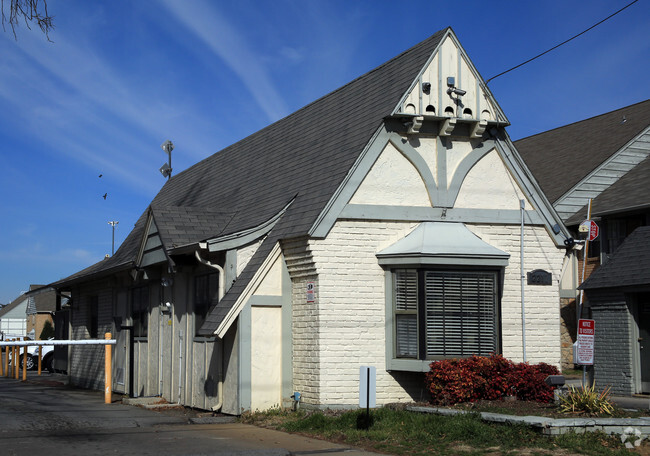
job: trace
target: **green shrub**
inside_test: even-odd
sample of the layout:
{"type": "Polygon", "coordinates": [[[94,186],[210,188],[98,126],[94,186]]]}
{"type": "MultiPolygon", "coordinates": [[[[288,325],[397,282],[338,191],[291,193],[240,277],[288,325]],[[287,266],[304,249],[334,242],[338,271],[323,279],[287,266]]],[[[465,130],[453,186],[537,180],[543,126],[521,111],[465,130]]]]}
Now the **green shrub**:
{"type": "Polygon", "coordinates": [[[54,328],[52,324],[49,320],[46,320],[43,326],[43,328],[40,334],[39,339],[42,340],[47,340],[51,338],[55,337],[55,333],[54,328]]]}
{"type": "Polygon", "coordinates": [[[564,413],[576,413],[594,415],[611,415],[614,411],[614,406],[610,400],[610,387],[605,388],[600,394],[595,388],[595,385],[577,388],[571,386],[569,392],[564,395],[560,398],[560,411],[564,413]]]}
{"type": "Polygon", "coordinates": [[[447,405],[463,402],[471,402],[479,400],[492,400],[499,399],[507,395],[513,395],[522,400],[529,400],[541,402],[549,402],[553,400],[553,388],[548,386],[544,381],[548,375],[556,375],[560,372],[553,366],[543,363],[532,365],[525,363],[516,364],[500,355],[494,354],[488,357],[473,356],[469,358],[442,360],[430,364],[430,371],[426,374],[425,381],[434,404],[447,405]]]}

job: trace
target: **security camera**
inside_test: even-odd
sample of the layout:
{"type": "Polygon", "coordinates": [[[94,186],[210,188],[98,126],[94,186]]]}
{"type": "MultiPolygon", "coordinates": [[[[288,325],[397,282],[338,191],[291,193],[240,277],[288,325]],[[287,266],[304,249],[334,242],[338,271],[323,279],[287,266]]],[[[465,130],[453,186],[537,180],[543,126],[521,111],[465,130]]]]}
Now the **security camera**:
{"type": "Polygon", "coordinates": [[[450,96],[452,93],[457,95],[458,96],[463,96],[467,93],[465,92],[467,91],[453,87],[449,87],[447,91],[447,92],[450,96]]]}

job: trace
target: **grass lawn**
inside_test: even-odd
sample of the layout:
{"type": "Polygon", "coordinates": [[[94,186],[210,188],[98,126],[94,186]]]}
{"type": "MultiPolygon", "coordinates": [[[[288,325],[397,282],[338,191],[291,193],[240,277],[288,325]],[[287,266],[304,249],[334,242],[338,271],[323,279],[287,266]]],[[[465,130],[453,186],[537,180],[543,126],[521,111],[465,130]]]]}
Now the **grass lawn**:
{"type": "MultiPolygon", "coordinates": [[[[604,455],[634,454],[625,448],[618,437],[611,437],[601,433],[569,434],[552,438],[543,436],[524,425],[511,425],[484,423],[477,414],[467,414],[450,417],[416,413],[384,407],[372,411],[372,424],[369,430],[362,428],[366,412],[352,411],[320,411],[316,412],[304,411],[295,412],[276,410],[242,415],[242,422],[305,435],[385,453],[401,455],[556,455],[571,455],[575,454],[604,455]]],[[[644,444],[640,449],[648,450],[644,444]]]]}

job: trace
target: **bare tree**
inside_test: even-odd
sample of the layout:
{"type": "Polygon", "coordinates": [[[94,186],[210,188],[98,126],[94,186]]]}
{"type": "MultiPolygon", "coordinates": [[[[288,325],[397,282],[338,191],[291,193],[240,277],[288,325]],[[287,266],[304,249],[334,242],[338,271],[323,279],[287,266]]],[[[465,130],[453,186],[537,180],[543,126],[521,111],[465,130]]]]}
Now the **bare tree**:
{"type": "Polygon", "coordinates": [[[0,8],[2,11],[2,26],[6,32],[6,24],[9,24],[16,40],[17,39],[16,28],[22,19],[28,29],[31,29],[30,24],[36,24],[46,36],[49,42],[49,32],[54,29],[53,20],[53,16],[50,16],[47,9],[47,0],[0,0],[0,8]],[[8,17],[5,9],[7,3],[9,6],[8,17]]]}

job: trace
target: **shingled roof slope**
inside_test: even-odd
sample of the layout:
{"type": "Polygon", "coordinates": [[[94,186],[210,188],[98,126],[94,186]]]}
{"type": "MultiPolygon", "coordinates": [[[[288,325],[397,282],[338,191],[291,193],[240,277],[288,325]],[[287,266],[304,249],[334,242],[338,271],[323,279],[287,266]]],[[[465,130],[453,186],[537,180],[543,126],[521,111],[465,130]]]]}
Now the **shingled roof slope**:
{"type": "MultiPolygon", "coordinates": [[[[444,29],[373,70],[288,116],[203,160],[168,180],[150,205],[155,208],[176,207],[209,208],[234,214],[228,224],[219,234],[225,235],[256,227],[276,215],[295,197],[293,202],[274,230],[276,238],[287,238],[307,233],[386,116],[391,113],[449,29],[444,29]]],[[[59,285],[126,267],[133,261],[137,253],[146,221],[146,210],[115,255],[61,281],[59,285]]],[[[176,239],[170,234],[169,243],[199,242],[204,239],[176,239]]],[[[250,266],[244,270],[238,281],[247,279],[252,274],[250,266]]]]}
{"type": "Polygon", "coordinates": [[[650,285],[650,226],[638,228],[630,234],[610,258],[608,262],[596,269],[579,288],[586,290],[601,288],[615,288],[640,285],[650,285]]]}
{"type": "MultiPolygon", "coordinates": [[[[597,217],[608,214],[644,209],[650,208],[650,157],[648,157],[623,176],[598,196],[592,202],[592,217],[597,217]]],[[[587,218],[587,206],[585,205],[582,209],[565,221],[568,226],[578,224],[587,218]]]]}
{"type": "Polygon", "coordinates": [[[162,241],[167,249],[172,249],[204,241],[223,232],[235,214],[210,208],[184,207],[159,207],[152,206],[152,213],[162,241]]]}
{"type": "Polygon", "coordinates": [[[561,127],[516,141],[514,144],[550,201],[554,203],[563,195],[611,156],[650,125],[650,99],[642,102],[588,119],[561,127]]]}

